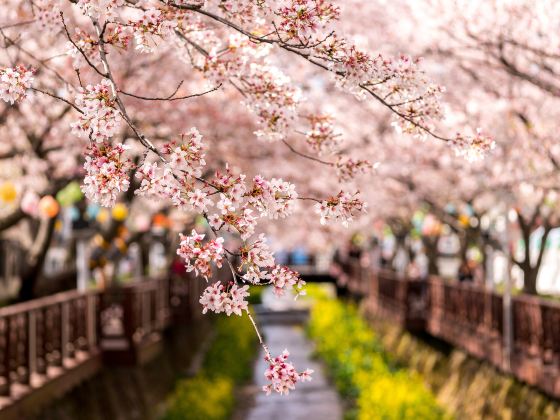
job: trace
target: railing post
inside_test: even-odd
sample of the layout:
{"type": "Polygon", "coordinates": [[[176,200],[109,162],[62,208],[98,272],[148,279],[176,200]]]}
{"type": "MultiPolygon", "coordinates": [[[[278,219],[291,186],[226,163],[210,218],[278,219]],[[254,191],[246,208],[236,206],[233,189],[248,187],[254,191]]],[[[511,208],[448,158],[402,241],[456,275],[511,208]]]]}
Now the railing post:
{"type": "Polygon", "coordinates": [[[87,348],[89,353],[91,353],[95,350],[96,346],[97,339],[96,334],[96,323],[95,302],[96,296],[92,294],[88,294],[86,297],[86,332],[87,348]]]}
{"type": "Polygon", "coordinates": [[[149,289],[141,292],[141,296],[142,318],[142,329],[145,335],[151,332],[151,321],[150,323],[151,317],[151,304],[150,300],[151,295],[151,291],[149,289]]]}
{"type": "Polygon", "coordinates": [[[4,318],[5,322],[5,344],[3,365],[5,382],[4,387],[0,390],[2,395],[7,396],[11,396],[11,340],[11,320],[9,315],[4,318]]]}
{"type": "Polygon", "coordinates": [[[46,374],[47,368],[47,347],[46,340],[47,342],[45,308],[39,308],[36,313],[35,326],[37,332],[36,335],[38,342],[36,349],[37,349],[36,366],[36,372],[39,374],[46,374]],[[37,318],[38,313],[40,316],[37,318]]]}
{"type": "Polygon", "coordinates": [[[68,302],[60,302],[60,317],[61,322],[60,341],[60,353],[61,358],[60,365],[64,368],[64,363],[68,356],[68,351],[69,329],[69,313],[68,302]]]}
{"type": "Polygon", "coordinates": [[[485,289],[484,292],[484,313],[483,317],[484,321],[484,329],[486,333],[490,334],[492,330],[492,293],[485,289]]]}
{"type": "Polygon", "coordinates": [[[28,328],[27,332],[28,340],[28,360],[27,364],[28,370],[28,383],[31,384],[33,374],[37,371],[37,331],[36,314],[35,310],[28,311],[27,318],[28,328]]]}
{"type": "MultiPolygon", "coordinates": [[[[123,312],[123,327],[125,336],[129,344],[130,349],[134,348],[135,344],[135,334],[138,326],[137,323],[136,315],[134,312],[135,307],[135,303],[137,303],[135,294],[133,289],[127,289],[129,288],[123,290],[124,295],[123,312]]],[[[141,306],[139,309],[141,310],[141,306]]]]}

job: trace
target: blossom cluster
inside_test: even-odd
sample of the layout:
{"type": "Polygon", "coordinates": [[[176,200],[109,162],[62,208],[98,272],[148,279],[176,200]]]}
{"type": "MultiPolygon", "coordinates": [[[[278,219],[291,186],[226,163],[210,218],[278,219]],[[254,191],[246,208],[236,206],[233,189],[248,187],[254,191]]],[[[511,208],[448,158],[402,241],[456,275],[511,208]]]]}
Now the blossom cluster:
{"type": "Polygon", "coordinates": [[[220,237],[209,241],[203,244],[204,234],[199,234],[193,229],[190,236],[180,235],[181,241],[178,249],[176,253],[186,261],[186,272],[194,271],[196,275],[201,275],[207,280],[212,274],[212,263],[216,264],[217,268],[222,266],[224,250],[223,245],[224,239],[220,237]]]}
{"type": "Polygon", "coordinates": [[[10,67],[0,68],[0,98],[4,101],[12,104],[25,98],[27,90],[32,86],[34,71],[31,67],[26,67],[22,65],[19,65],[14,67],[10,67]]]}
{"type": "Polygon", "coordinates": [[[242,276],[244,280],[254,284],[258,284],[270,277],[269,276],[267,269],[274,266],[275,263],[273,254],[266,242],[264,234],[260,234],[257,240],[250,244],[244,246],[240,249],[241,255],[241,262],[238,268],[241,272],[243,269],[246,273],[242,276]]]}
{"type": "Polygon", "coordinates": [[[72,130],[75,135],[88,137],[97,142],[104,142],[112,138],[120,126],[122,118],[120,113],[116,107],[115,99],[112,92],[111,82],[107,79],[103,79],[98,85],[87,85],[86,88],[79,88],[79,92],[76,96],[76,104],[82,111],[77,121],[71,124],[72,130]]]}
{"type": "Polygon", "coordinates": [[[478,161],[484,158],[489,152],[495,148],[495,141],[490,137],[486,135],[478,128],[476,134],[472,136],[468,136],[459,134],[452,140],[451,144],[457,156],[461,156],[470,162],[478,161]]]}
{"type": "Polygon", "coordinates": [[[177,24],[174,19],[167,19],[165,15],[158,9],[153,8],[145,11],[139,19],[130,22],[133,32],[136,44],[136,49],[141,52],[146,53],[153,52],[161,40],[169,37],[173,32],[177,24]]]}
{"type": "Polygon", "coordinates": [[[191,177],[200,177],[202,174],[202,169],[206,164],[204,157],[203,145],[202,140],[202,136],[197,129],[193,127],[186,133],[182,134],[180,143],[172,142],[165,145],[163,149],[163,153],[169,156],[169,165],[172,170],[183,173],[191,177]]]}
{"type": "Polygon", "coordinates": [[[394,58],[385,56],[380,54],[373,56],[359,49],[336,36],[332,36],[316,47],[315,51],[326,63],[335,76],[337,86],[353,94],[359,99],[363,99],[370,94],[394,111],[397,126],[403,131],[417,135],[426,135],[424,128],[432,129],[434,120],[441,120],[442,114],[440,96],[444,89],[429,82],[421,68],[421,60],[402,55],[394,58]]]}
{"type": "Polygon", "coordinates": [[[84,166],[86,173],[82,189],[87,198],[105,207],[113,207],[120,192],[126,192],[130,186],[129,173],[133,166],[132,162],[127,158],[122,155],[128,147],[122,144],[111,145],[110,143],[105,142],[103,143],[93,143],[87,148],[84,166]]]}
{"type": "Polygon", "coordinates": [[[202,137],[196,128],[192,128],[186,133],[182,134],[179,142],[173,141],[164,145],[160,152],[168,159],[168,163],[161,166],[156,162],[144,161],[137,171],[136,176],[142,182],[135,194],[157,198],[165,198],[171,200],[176,207],[203,212],[207,211],[207,206],[212,203],[207,197],[207,192],[197,188],[194,185],[195,180],[202,175],[202,169],[206,165],[202,137]]]}
{"type": "Polygon", "coordinates": [[[94,19],[98,19],[102,16],[105,16],[107,18],[114,17],[116,13],[117,8],[124,5],[125,1],[123,0],[78,0],[77,3],[78,7],[81,9],[83,14],[88,16],[94,19]]]}
{"type": "Polygon", "coordinates": [[[253,215],[253,210],[244,206],[238,211],[232,206],[232,202],[222,194],[220,194],[221,199],[217,204],[218,209],[221,209],[221,214],[216,213],[209,216],[209,223],[212,228],[216,230],[224,229],[230,232],[238,232],[242,240],[246,240],[254,234],[255,229],[257,222],[257,217],[253,215]]]}
{"type": "Polygon", "coordinates": [[[34,3],[36,8],[37,23],[40,25],[43,30],[54,33],[59,29],[60,15],[60,6],[56,3],[51,0],[40,0],[34,3]]]}
{"type": "Polygon", "coordinates": [[[261,214],[261,216],[267,216],[272,219],[283,218],[289,215],[293,212],[298,195],[295,189],[295,185],[280,179],[273,178],[269,181],[258,175],[253,178],[253,186],[251,190],[246,193],[250,204],[254,206],[261,214]]]}
{"type": "Polygon", "coordinates": [[[297,293],[296,296],[301,295],[305,295],[305,291],[303,289],[306,283],[300,278],[298,273],[288,267],[278,265],[272,269],[270,273],[270,282],[273,287],[273,293],[279,296],[283,296],[286,290],[290,290],[295,289],[297,293]]]}
{"type": "Polygon", "coordinates": [[[226,286],[220,282],[216,282],[205,289],[199,301],[203,307],[203,313],[206,313],[208,310],[215,313],[226,313],[227,316],[234,314],[241,316],[243,311],[248,310],[248,303],[245,298],[250,295],[248,291],[249,286],[244,286],[240,287],[235,284],[230,284],[226,286]]]}
{"type": "Polygon", "coordinates": [[[274,391],[283,395],[288,395],[290,390],[294,390],[296,383],[301,382],[310,381],[313,370],[307,369],[300,373],[296,371],[292,363],[288,362],[289,352],[285,349],[280,356],[272,358],[268,352],[264,359],[268,363],[268,367],[264,374],[266,379],[271,383],[263,386],[263,390],[268,396],[274,391]]]}
{"type": "Polygon", "coordinates": [[[352,194],[341,191],[335,196],[333,196],[321,202],[316,204],[316,211],[320,214],[321,220],[321,224],[325,224],[329,220],[333,219],[337,220],[341,220],[342,224],[347,227],[349,222],[352,221],[354,216],[365,209],[366,204],[357,197],[358,193],[352,194]]]}
{"type": "Polygon", "coordinates": [[[251,63],[248,73],[242,77],[242,86],[245,94],[244,103],[257,116],[260,128],[255,134],[264,139],[273,141],[284,138],[286,132],[295,117],[295,112],[301,100],[301,91],[293,86],[289,77],[283,73],[276,67],[264,64],[251,63]]]}
{"type": "Polygon", "coordinates": [[[328,115],[312,115],[307,118],[311,126],[306,133],[306,139],[309,146],[320,154],[326,151],[333,152],[338,148],[341,140],[341,134],[335,130],[332,117],[328,115]]]}
{"type": "Polygon", "coordinates": [[[357,160],[347,157],[340,157],[335,164],[335,168],[338,176],[341,181],[348,181],[354,178],[358,173],[364,174],[369,172],[374,166],[367,160],[357,159],[357,160]]]}
{"type": "Polygon", "coordinates": [[[287,36],[287,39],[296,38],[303,42],[307,41],[319,28],[323,27],[329,22],[338,19],[340,12],[339,8],[325,0],[290,0],[284,2],[276,13],[280,16],[281,20],[278,26],[280,31],[287,36]]]}
{"type": "Polygon", "coordinates": [[[242,24],[253,20],[259,15],[258,10],[258,3],[253,0],[220,0],[219,5],[220,9],[225,13],[227,17],[242,24]]]}
{"type": "Polygon", "coordinates": [[[269,44],[254,44],[247,36],[239,34],[231,34],[224,42],[211,47],[209,52],[201,66],[205,76],[217,84],[227,81],[230,77],[243,78],[243,76],[249,73],[251,63],[254,63],[263,59],[269,54],[271,47],[269,44]]]}

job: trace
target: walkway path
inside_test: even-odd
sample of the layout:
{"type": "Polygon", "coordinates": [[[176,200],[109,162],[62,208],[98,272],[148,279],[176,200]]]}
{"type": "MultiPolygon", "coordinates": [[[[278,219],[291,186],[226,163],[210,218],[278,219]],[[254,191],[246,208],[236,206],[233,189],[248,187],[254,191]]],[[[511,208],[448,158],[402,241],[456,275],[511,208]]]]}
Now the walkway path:
{"type": "MultiPolygon", "coordinates": [[[[255,368],[254,379],[255,390],[254,405],[249,411],[245,418],[249,420],[339,420],[343,418],[340,400],[336,391],[326,378],[323,367],[316,361],[312,359],[313,346],[306,337],[302,326],[271,323],[261,327],[266,342],[273,356],[280,354],[286,347],[290,352],[290,359],[298,370],[309,368],[314,370],[313,381],[297,384],[296,389],[287,396],[273,395],[267,397],[260,389],[267,383],[263,374],[266,368],[262,350],[255,368]]],[[[287,305],[300,306],[291,304],[286,300],[284,305],[278,305],[274,309],[269,307],[270,310],[279,309],[285,310],[287,305]]],[[[265,306],[268,300],[266,295],[263,299],[265,306]]]]}

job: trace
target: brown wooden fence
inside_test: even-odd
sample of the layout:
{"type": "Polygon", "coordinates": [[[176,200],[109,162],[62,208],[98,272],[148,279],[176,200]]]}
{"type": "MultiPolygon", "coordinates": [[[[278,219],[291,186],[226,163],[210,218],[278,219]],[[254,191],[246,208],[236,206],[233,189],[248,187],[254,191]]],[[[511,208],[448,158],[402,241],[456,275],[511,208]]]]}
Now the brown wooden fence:
{"type": "Polygon", "coordinates": [[[35,409],[53,398],[61,395],[77,383],[92,375],[105,363],[133,364],[145,362],[155,355],[161,345],[162,333],[174,321],[183,321],[193,317],[195,305],[199,295],[198,282],[179,279],[160,278],[136,281],[125,286],[106,290],[83,293],[69,291],[0,309],[0,418],[24,418],[31,408],[35,409]]]}
{"type": "Polygon", "coordinates": [[[427,280],[410,279],[390,271],[374,271],[360,266],[357,262],[350,264],[348,285],[352,285],[353,290],[369,290],[366,299],[368,310],[375,315],[390,319],[411,330],[426,332],[464,350],[473,356],[488,361],[498,368],[514,375],[519,379],[537,387],[553,397],[560,398],[560,302],[532,296],[523,295],[513,297],[511,309],[512,327],[512,342],[510,359],[506,360],[504,333],[504,312],[502,296],[480,285],[466,284],[434,277],[427,280]],[[370,285],[363,285],[364,280],[370,285]]]}

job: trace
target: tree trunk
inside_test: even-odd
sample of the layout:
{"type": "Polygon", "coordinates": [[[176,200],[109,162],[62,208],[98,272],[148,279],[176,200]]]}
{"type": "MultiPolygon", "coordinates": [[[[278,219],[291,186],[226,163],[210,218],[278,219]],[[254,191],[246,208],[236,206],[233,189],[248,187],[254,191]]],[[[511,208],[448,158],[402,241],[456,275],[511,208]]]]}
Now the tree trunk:
{"type": "Polygon", "coordinates": [[[35,287],[39,278],[42,273],[45,259],[53,235],[56,218],[42,220],[36,240],[29,252],[23,272],[21,276],[21,283],[18,295],[18,301],[25,301],[35,298],[35,287]]]}
{"type": "Polygon", "coordinates": [[[524,275],[523,292],[527,294],[537,295],[537,279],[539,270],[531,267],[526,267],[523,271],[524,275]]]}
{"type": "Polygon", "coordinates": [[[438,248],[439,236],[432,236],[428,237],[423,235],[422,240],[428,260],[428,274],[437,276],[439,274],[438,257],[438,248]]]}

